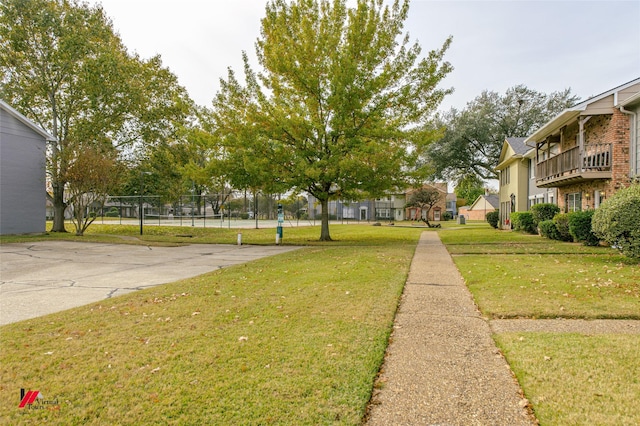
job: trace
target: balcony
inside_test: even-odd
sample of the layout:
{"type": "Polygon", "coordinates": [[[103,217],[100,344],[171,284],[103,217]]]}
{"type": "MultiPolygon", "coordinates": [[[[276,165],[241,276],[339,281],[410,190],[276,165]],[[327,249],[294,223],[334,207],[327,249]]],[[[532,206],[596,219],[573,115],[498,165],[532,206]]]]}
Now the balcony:
{"type": "Polygon", "coordinates": [[[548,159],[538,163],[536,167],[536,185],[543,188],[563,186],[595,179],[612,179],[611,167],[612,149],[611,144],[591,144],[584,146],[584,150],[581,154],[579,147],[577,146],[548,159]]]}

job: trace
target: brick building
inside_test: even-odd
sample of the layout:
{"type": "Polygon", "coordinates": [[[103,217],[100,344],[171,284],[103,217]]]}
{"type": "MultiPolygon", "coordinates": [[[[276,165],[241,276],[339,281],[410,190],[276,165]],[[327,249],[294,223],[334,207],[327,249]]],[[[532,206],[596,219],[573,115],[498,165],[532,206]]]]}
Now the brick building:
{"type": "Polygon", "coordinates": [[[638,115],[640,111],[640,77],[630,82],[598,95],[562,112],[526,139],[524,143],[536,149],[535,161],[536,165],[535,181],[538,188],[558,188],[558,204],[563,212],[597,208],[601,202],[619,189],[627,186],[640,175],[640,142],[638,138],[638,115]]]}
{"type": "Polygon", "coordinates": [[[495,194],[488,194],[484,195],[480,195],[471,206],[467,206],[459,208],[459,215],[464,217],[469,220],[485,221],[488,213],[495,211],[499,208],[499,195],[495,194]]]}
{"type": "MultiPolygon", "coordinates": [[[[424,218],[430,221],[438,221],[443,220],[443,215],[447,210],[447,183],[437,183],[428,183],[423,185],[424,189],[437,191],[440,195],[440,196],[436,204],[432,207],[428,213],[428,217],[425,217],[425,213],[418,207],[407,207],[405,213],[406,220],[418,221],[424,218]]],[[[413,189],[406,192],[406,200],[409,201],[413,193],[417,189],[413,189]]]]}

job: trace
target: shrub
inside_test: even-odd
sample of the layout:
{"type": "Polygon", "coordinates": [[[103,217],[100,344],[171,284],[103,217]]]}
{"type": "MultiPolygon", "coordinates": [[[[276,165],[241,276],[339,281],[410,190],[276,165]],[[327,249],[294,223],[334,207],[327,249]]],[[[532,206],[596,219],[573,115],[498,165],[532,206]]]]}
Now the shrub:
{"type": "Polygon", "coordinates": [[[602,204],[595,212],[592,221],[592,228],[595,235],[618,249],[624,255],[628,257],[635,258],[640,257],[640,184],[635,184],[627,188],[620,190],[602,204]]]}
{"type": "Polygon", "coordinates": [[[533,221],[533,217],[531,212],[517,212],[511,213],[511,221],[513,225],[513,229],[517,231],[528,232],[526,233],[536,234],[537,232],[536,226],[535,226],[533,221]]]}
{"type": "Polygon", "coordinates": [[[493,211],[486,214],[486,220],[492,227],[497,229],[498,228],[499,216],[499,212],[497,211],[493,211]]]}
{"type": "Polygon", "coordinates": [[[594,214],[594,210],[589,210],[585,211],[577,211],[569,214],[569,231],[574,240],[588,246],[597,246],[600,240],[592,231],[592,218],[594,214]]]}
{"type": "Polygon", "coordinates": [[[447,211],[442,214],[442,220],[444,221],[448,221],[453,219],[453,217],[451,213],[447,211]]]}
{"type": "Polygon", "coordinates": [[[538,227],[542,236],[553,240],[560,240],[560,234],[558,230],[554,221],[552,220],[546,220],[539,223],[538,227]]]}
{"type": "Polygon", "coordinates": [[[570,242],[574,240],[570,233],[569,228],[569,215],[565,213],[560,213],[555,215],[553,220],[556,226],[558,232],[558,236],[559,236],[558,240],[563,241],[570,242]]]}
{"type": "Polygon", "coordinates": [[[105,217],[119,217],[119,212],[117,208],[116,207],[112,207],[105,213],[105,217]]]}
{"type": "Polygon", "coordinates": [[[540,203],[532,206],[530,210],[533,216],[533,220],[536,227],[539,223],[543,221],[552,220],[556,214],[560,213],[560,209],[557,205],[549,203],[540,203]]]}

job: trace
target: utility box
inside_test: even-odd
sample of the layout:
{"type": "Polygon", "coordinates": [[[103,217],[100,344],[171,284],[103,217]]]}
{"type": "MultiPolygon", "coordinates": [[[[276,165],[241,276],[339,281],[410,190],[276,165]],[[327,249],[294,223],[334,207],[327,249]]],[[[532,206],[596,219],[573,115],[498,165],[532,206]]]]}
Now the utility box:
{"type": "Polygon", "coordinates": [[[457,219],[457,223],[462,225],[466,224],[466,219],[464,215],[459,215],[457,219]]]}

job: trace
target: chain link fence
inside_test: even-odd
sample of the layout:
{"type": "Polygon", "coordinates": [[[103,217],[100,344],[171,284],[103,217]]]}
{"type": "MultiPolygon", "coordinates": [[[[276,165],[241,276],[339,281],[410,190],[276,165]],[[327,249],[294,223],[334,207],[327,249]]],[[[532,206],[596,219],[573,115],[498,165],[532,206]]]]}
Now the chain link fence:
{"type": "MultiPolygon", "coordinates": [[[[108,196],[103,205],[92,205],[87,213],[96,216],[96,223],[127,224],[140,223],[148,225],[160,225],[214,227],[233,226],[238,223],[252,221],[273,221],[277,219],[277,206],[281,201],[260,196],[258,200],[251,196],[241,197],[222,196],[218,194],[198,195],[181,195],[175,202],[167,202],[165,198],[155,195],[131,196],[108,196]]],[[[331,201],[329,205],[329,220],[344,223],[360,223],[374,221],[385,221],[404,220],[404,209],[397,207],[391,202],[369,200],[360,202],[331,201]]],[[[321,217],[319,205],[304,202],[285,205],[285,220],[288,225],[297,226],[301,223],[314,225],[321,217]]]]}
{"type": "MultiPolygon", "coordinates": [[[[249,224],[259,220],[263,221],[276,220],[278,200],[260,197],[258,201],[251,196],[241,197],[222,196],[218,194],[198,195],[188,194],[179,197],[175,202],[167,202],[164,198],[154,195],[132,196],[108,196],[103,205],[94,205],[89,208],[87,214],[96,215],[96,223],[110,224],[127,224],[140,223],[146,225],[157,225],[215,227],[233,226],[242,223],[249,224]]],[[[305,204],[288,206],[286,221],[292,226],[299,226],[301,221],[305,224],[312,224],[306,215],[307,209],[305,204]]]]}

